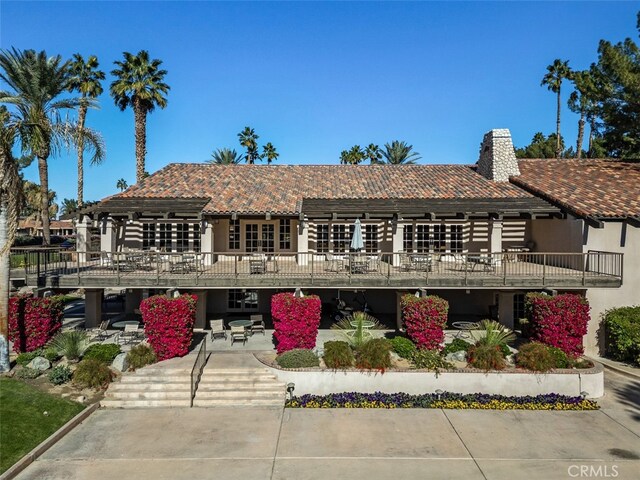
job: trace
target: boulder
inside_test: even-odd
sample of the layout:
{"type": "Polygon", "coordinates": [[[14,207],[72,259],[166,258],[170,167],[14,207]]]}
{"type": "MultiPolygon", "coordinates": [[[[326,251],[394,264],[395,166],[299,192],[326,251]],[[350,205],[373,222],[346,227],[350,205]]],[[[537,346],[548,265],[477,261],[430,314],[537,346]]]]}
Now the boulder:
{"type": "Polygon", "coordinates": [[[121,372],[125,372],[128,368],[127,354],[125,353],[119,353],[114,359],[111,365],[112,368],[116,370],[121,372]]]}
{"type": "Polygon", "coordinates": [[[41,356],[38,356],[33,359],[26,367],[34,370],[43,371],[47,370],[51,368],[51,363],[45,358],[41,356]]]}
{"type": "Polygon", "coordinates": [[[445,359],[450,362],[456,361],[459,362],[465,362],[466,360],[467,355],[465,351],[464,350],[460,350],[460,351],[450,353],[446,355],[445,359]]]}
{"type": "Polygon", "coordinates": [[[82,395],[79,395],[75,400],[76,402],[81,403],[85,403],[86,401],[86,396],[82,395]]]}

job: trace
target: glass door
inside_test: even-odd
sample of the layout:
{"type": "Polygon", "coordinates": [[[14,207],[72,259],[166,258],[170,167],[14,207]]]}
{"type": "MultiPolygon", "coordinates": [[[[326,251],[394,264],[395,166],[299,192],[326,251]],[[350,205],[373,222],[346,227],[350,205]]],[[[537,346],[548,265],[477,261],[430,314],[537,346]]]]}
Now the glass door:
{"type": "Polygon", "coordinates": [[[261,252],[274,253],[275,237],[275,224],[262,224],[261,239],[261,252]]]}
{"type": "Polygon", "coordinates": [[[247,223],[245,226],[245,250],[248,252],[258,252],[260,247],[259,229],[259,225],[254,223],[247,223]]]}

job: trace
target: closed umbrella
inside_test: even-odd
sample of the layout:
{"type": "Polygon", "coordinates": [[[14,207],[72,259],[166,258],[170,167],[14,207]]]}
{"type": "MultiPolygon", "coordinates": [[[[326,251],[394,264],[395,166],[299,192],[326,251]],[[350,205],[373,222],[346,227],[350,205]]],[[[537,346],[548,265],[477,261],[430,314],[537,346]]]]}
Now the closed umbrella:
{"type": "Polygon", "coordinates": [[[356,218],[355,225],[353,235],[352,235],[350,247],[352,250],[359,251],[364,248],[364,245],[360,220],[356,218]]]}

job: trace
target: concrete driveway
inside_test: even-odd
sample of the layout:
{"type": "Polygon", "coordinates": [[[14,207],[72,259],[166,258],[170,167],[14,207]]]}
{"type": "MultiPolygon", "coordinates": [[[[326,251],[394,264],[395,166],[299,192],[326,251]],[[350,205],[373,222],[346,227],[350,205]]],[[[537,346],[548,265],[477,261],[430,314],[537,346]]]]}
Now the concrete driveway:
{"type": "Polygon", "coordinates": [[[287,410],[276,408],[247,408],[99,410],[24,471],[18,479],[92,479],[113,478],[145,480],[176,479],[368,479],[501,479],[640,478],[640,382],[606,372],[607,396],[602,400],[603,409],[596,412],[566,412],[415,410],[287,410]]]}

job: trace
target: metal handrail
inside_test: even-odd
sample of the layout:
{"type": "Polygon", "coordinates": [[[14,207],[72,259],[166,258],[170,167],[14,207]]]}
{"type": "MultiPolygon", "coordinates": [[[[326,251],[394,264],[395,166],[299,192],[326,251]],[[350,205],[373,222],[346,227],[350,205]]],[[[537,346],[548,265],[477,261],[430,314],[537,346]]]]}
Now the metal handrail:
{"type": "Polygon", "coordinates": [[[193,407],[193,403],[197,390],[205,364],[207,359],[206,348],[206,336],[202,342],[199,348],[194,365],[191,372],[191,386],[190,403],[190,407],[193,407]]]}

